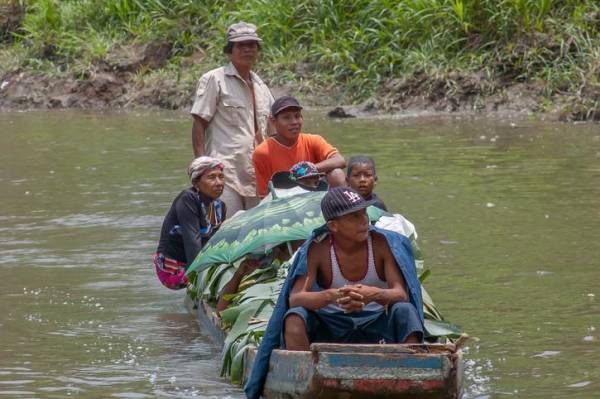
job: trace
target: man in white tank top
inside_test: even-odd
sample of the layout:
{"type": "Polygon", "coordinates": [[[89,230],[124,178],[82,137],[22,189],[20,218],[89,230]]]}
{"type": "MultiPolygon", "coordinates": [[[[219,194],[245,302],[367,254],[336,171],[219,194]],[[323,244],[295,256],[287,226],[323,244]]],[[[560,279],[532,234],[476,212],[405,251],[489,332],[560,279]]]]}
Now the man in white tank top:
{"type": "Polygon", "coordinates": [[[372,203],[366,200],[354,189],[346,187],[337,187],[329,190],[321,202],[321,207],[329,233],[312,242],[308,250],[307,263],[307,274],[295,279],[289,298],[290,309],[285,313],[283,338],[287,350],[308,350],[311,342],[382,343],[415,343],[423,341],[423,325],[415,306],[411,303],[404,278],[385,238],[376,232],[370,232],[366,208],[372,203]]]}

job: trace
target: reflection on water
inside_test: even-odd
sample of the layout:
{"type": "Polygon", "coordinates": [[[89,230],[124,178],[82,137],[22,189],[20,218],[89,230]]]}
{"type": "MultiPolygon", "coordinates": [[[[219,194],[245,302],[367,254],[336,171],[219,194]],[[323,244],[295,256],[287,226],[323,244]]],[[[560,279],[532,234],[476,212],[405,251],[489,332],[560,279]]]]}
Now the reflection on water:
{"type": "MultiPolygon", "coordinates": [[[[242,391],[218,377],[220,352],[185,311],[181,292],[169,292],[156,281],[150,263],[162,219],[174,195],[187,185],[184,167],[191,157],[188,116],[175,113],[93,113],[67,112],[0,113],[0,186],[0,266],[3,272],[0,284],[0,397],[15,398],[113,397],[118,398],[191,397],[242,398],[242,391]]],[[[600,352],[597,256],[600,250],[597,240],[600,218],[600,130],[597,125],[557,125],[532,121],[452,119],[330,121],[311,113],[306,120],[306,131],[322,133],[346,155],[369,153],[377,160],[379,180],[377,191],[391,209],[401,212],[416,224],[426,259],[433,272],[426,285],[444,314],[480,340],[470,342],[465,352],[466,398],[516,397],[521,398],[593,398],[600,383],[600,352]]]]}

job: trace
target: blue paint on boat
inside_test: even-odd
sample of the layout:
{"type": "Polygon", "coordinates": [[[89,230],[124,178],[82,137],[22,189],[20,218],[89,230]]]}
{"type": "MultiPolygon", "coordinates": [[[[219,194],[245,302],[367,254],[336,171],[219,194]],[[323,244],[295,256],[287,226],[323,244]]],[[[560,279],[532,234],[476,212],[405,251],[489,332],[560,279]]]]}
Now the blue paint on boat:
{"type": "Polygon", "coordinates": [[[356,354],[336,354],[330,353],[326,354],[329,365],[333,367],[362,367],[385,368],[389,369],[394,368],[410,368],[433,369],[441,369],[443,365],[442,357],[436,357],[420,358],[409,355],[380,357],[356,354]]]}

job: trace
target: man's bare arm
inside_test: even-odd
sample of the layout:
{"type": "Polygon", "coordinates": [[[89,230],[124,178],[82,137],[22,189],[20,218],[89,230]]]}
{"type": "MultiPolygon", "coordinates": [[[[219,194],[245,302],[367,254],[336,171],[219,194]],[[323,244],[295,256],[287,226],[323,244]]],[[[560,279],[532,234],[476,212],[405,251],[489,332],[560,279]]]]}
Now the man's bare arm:
{"type": "Polygon", "coordinates": [[[396,281],[390,284],[388,280],[389,288],[384,289],[372,286],[358,285],[347,286],[340,288],[341,294],[350,298],[362,298],[361,302],[365,305],[372,302],[378,303],[384,306],[387,306],[397,302],[406,302],[408,299],[403,283],[396,281]]]}
{"type": "Polygon", "coordinates": [[[381,289],[379,293],[375,296],[374,301],[385,306],[398,302],[407,302],[409,299],[406,289],[404,279],[399,271],[398,267],[395,265],[388,267],[386,264],[386,278],[389,288],[385,289],[381,289]]]}
{"type": "Polygon", "coordinates": [[[192,134],[192,144],[194,155],[194,157],[198,157],[204,155],[205,151],[204,149],[205,141],[205,131],[208,126],[209,122],[197,115],[192,115],[193,119],[192,134]]]}
{"type": "MultiPolygon", "coordinates": [[[[307,258],[307,275],[297,278],[292,289],[289,300],[290,307],[300,306],[310,310],[316,310],[326,306],[331,303],[335,303],[338,298],[338,290],[334,289],[329,289],[316,292],[310,290],[315,282],[318,265],[318,256],[315,248],[309,248],[309,252],[307,258]]],[[[314,243],[311,245],[319,245],[314,243]]]]}
{"type": "Polygon", "coordinates": [[[346,167],[346,162],[342,155],[338,153],[334,153],[328,158],[320,162],[315,164],[319,172],[327,173],[333,170],[338,168],[342,169],[346,167]]]}
{"type": "Polygon", "coordinates": [[[335,289],[332,289],[316,292],[305,290],[304,288],[308,279],[306,276],[301,276],[295,281],[290,298],[290,307],[295,307],[300,306],[310,310],[316,310],[335,302],[338,297],[335,289]]]}
{"type": "Polygon", "coordinates": [[[216,310],[219,314],[229,306],[230,302],[229,300],[225,299],[225,296],[235,293],[238,289],[241,282],[244,276],[248,275],[259,267],[259,261],[250,259],[245,259],[239,266],[236,270],[231,278],[222,289],[219,294],[219,298],[216,306],[216,310]]]}

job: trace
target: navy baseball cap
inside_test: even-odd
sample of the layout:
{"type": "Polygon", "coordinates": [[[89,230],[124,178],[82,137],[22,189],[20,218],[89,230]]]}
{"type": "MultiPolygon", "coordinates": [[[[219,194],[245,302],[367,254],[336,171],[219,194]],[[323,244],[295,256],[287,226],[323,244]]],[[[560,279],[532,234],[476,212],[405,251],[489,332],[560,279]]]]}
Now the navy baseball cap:
{"type": "Polygon", "coordinates": [[[275,116],[279,113],[288,108],[294,108],[301,109],[303,108],[300,104],[297,99],[291,96],[283,96],[274,101],[271,107],[271,116],[275,116]]]}
{"type": "Polygon", "coordinates": [[[376,202],[373,200],[366,201],[357,191],[349,187],[335,187],[328,190],[328,191],[321,201],[321,209],[325,220],[328,221],[347,214],[355,212],[359,210],[364,209],[376,202]]]}

